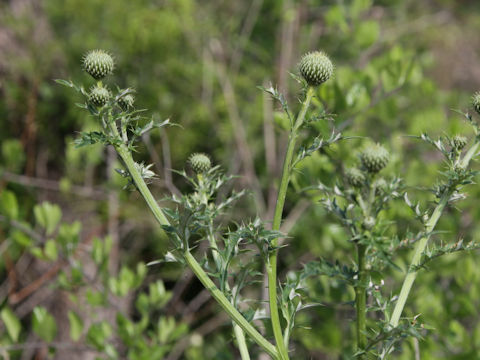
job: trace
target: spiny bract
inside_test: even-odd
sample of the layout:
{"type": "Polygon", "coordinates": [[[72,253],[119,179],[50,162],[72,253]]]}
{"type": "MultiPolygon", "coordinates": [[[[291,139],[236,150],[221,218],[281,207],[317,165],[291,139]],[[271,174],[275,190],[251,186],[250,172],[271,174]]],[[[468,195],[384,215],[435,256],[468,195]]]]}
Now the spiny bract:
{"type": "Polygon", "coordinates": [[[123,96],[119,99],[118,100],[118,104],[124,112],[130,108],[133,107],[134,101],[134,96],[130,94],[128,94],[123,96]]]}
{"type": "Polygon", "coordinates": [[[95,86],[93,87],[92,87],[89,94],[88,99],[90,103],[97,107],[101,107],[105,105],[108,101],[110,97],[110,93],[108,89],[102,86],[95,86]]]}
{"type": "Polygon", "coordinates": [[[190,156],[188,161],[195,173],[199,174],[207,172],[211,167],[211,162],[210,158],[206,155],[202,153],[195,153],[190,156]]]}
{"type": "Polygon", "coordinates": [[[94,79],[99,80],[103,78],[113,72],[114,66],[114,62],[112,56],[102,50],[92,50],[85,55],[83,59],[83,67],[86,72],[91,75],[94,79]]]}
{"type": "Polygon", "coordinates": [[[453,147],[457,150],[461,150],[466,146],[467,142],[467,138],[463,136],[459,135],[457,135],[453,137],[452,142],[453,147]]]}
{"type": "Polygon", "coordinates": [[[364,184],[365,180],[365,176],[362,171],[357,168],[351,168],[347,169],[345,174],[347,181],[351,186],[359,188],[360,187],[364,184]]]}
{"type": "Polygon", "coordinates": [[[372,173],[376,173],[380,171],[388,165],[389,159],[389,153],[382,145],[378,144],[372,144],[365,148],[360,155],[361,162],[364,167],[368,172],[372,173]]]}
{"type": "Polygon", "coordinates": [[[474,94],[472,97],[472,105],[475,111],[479,114],[480,114],[480,91],[479,91],[475,93],[474,94]]]}
{"type": "Polygon", "coordinates": [[[325,82],[332,76],[334,68],[332,63],[326,54],[320,51],[317,51],[305,54],[302,58],[299,65],[299,69],[302,76],[310,86],[317,86],[325,82]]]}

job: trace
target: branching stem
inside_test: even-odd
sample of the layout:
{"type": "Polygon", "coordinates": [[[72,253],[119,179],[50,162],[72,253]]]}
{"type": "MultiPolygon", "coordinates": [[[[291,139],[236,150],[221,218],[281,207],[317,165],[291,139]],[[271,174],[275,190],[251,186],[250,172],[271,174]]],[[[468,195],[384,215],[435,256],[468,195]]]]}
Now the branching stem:
{"type": "MultiPolygon", "coordinates": [[[[413,284],[417,275],[417,268],[420,263],[423,254],[431,234],[435,227],[447,204],[455,189],[455,186],[445,191],[425,226],[425,235],[416,243],[414,255],[407,274],[405,278],[396,304],[390,320],[390,325],[394,327],[398,326],[401,315],[413,284]]],[[[472,158],[477,155],[480,144],[478,140],[469,150],[461,161],[460,166],[465,169],[467,168],[472,158]]]]}
{"type": "MultiPolygon", "coordinates": [[[[294,152],[299,130],[304,121],[305,117],[307,111],[314,93],[314,87],[308,87],[304,102],[295,122],[292,127],[289,137],[286,154],[283,165],[282,175],[277,198],[272,228],[274,230],[280,230],[281,223],[284,206],[291,173],[291,169],[294,152]]],[[[280,359],[285,360],[289,360],[287,347],[284,342],[278,309],[277,298],[277,262],[278,248],[271,253],[267,264],[268,286],[271,322],[276,343],[280,355],[280,359]]],[[[278,244],[278,239],[272,240],[272,246],[276,247],[278,244]]]]}
{"type": "Polygon", "coordinates": [[[355,288],[356,299],[356,304],[357,320],[356,324],[357,344],[357,350],[365,350],[367,345],[366,326],[366,291],[367,273],[365,265],[366,265],[366,246],[363,244],[357,244],[358,270],[358,283],[355,288]]]}
{"type": "MultiPolygon", "coordinates": [[[[245,332],[274,359],[278,360],[282,359],[279,355],[277,349],[256,330],[230,302],[209,277],[187,248],[183,254],[187,264],[199,280],[234,322],[245,332]]],[[[123,143],[115,146],[115,148],[128,170],[137,188],[145,200],[157,221],[161,225],[171,225],[162,210],[154,198],[147,185],[143,179],[137,168],[129,150],[126,145],[123,143]]],[[[121,138],[115,123],[109,122],[109,129],[115,137],[121,138]]]]}

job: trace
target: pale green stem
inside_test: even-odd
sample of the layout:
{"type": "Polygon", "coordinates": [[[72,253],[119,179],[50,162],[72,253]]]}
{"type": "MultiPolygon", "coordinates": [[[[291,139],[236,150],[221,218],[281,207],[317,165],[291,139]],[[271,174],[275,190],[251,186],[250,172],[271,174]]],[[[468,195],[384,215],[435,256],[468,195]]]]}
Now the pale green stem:
{"type": "MultiPolygon", "coordinates": [[[[285,159],[283,165],[282,175],[277,198],[272,228],[274,230],[280,230],[283,211],[285,201],[291,173],[292,161],[299,130],[303,122],[308,108],[314,93],[314,87],[308,87],[305,100],[295,122],[292,127],[289,137],[285,159]]],[[[267,264],[268,286],[271,322],[276,344],[282,360],[289,359],[287,347],[284,342],[278,309],[277,298],[277,262],[278,248],[271,253],[267,264]]],[[[278,244],[278,239],[272,240],[272,246],[276,247],[278,244]]]]}
{"type": "Polygon", "coordinates": [[[276,348],[261,335],[232,305],[226,297],[216,286],[204,271],[200,265],[189,251],[185,251],[184,256],[185,260],[193,272],[204,286],[211,294],[214,298],[233,320],[248,334],[252,337],[255,342],[259,345],[275,359],[281,359],[276,348]]]}
{"type": "MultiPolygon", "coordinates": [[[[238,346],[242,360],[250,360],[250,357],[244,333],[241,327],[240,327],[233,320],[232,323],[234,334],[237,340],[238,346]]],[[[212,250],[212,255],[217,268],[220,269],[221,262],[219,258],[217,242],[213,233],[213,226],[212,221],[210,221],[208,234],[207,236],[210,246],[212,250]]],[[[208,200],[206,194],[202,193],[200,195],[203,203],[208,207],[208,200]]],[[[204,181],[200,173],[198,177],[199,182],[204,181]]],[[[230,288],[228,282],[227,281],[226,286],[227,292],[230,288]]]]}
{"type": "Polygon", "coordinates": [[[250,356],[248,351],[248,347],[246,342],[245,335],[241,327],[235,323],[233,323],[233,328],[235,336],[237,340],[240,353],[241,357],[242,360],[250,360],[250,356]]]}
{"type": "MultiPolygon", "coordinates": [[[[185,261],[200,281],[210,293],[232,320],[237,324],[260,346],[275,359],[280,359],[277,349],[260,334],[243,316],[229,301],[208,276],[187,248],[183,253],[185,261]]],[[[137,188],[147,203],[155,218],[160,225],[171,225],[153,196],[138,170],[128,148],[123,143],[114,147],[124,162],[137,188]]],[[[109,127],[115,137],[120,138],[116,124],[110,122],[109,127]]]]}
{"type": "MultiPolygon", "coordinates": [[[[451,188],[443,194],[439,202],[435,208],[431,216],[425,226],[425,231],[426,235],[421,238],[416,244],[413,258],[407,274],[405,278],[396,304],[390,320],[390,325],[394,327],[398,326],[401,315],[413,284],[417,275],[417,271],[416,267],[420,264],[421,259],[431,234],[435,227],[442,213],[454,191],[456,188],[451,188]]],[[[460,164],[461,167],[465,169],[468,167],[470,161],[476,154],[480,145],[480,143],[476,142],[465,155],[460,164]]]]}
{"type": "MultiPolygon", "coordinates": [[[[367,344],[366,327],[366,291],[367,271],[365,266],[366,254],[366,246],[362,244],[357,244],[358,270],[358,283],[355,288],[356,299],[356,305],[357,319],[356,323],[357,343],[357,350],[364,350],[367,344]]],[[[362,355],[361,359],[365,358],[362,355]]]]}
{"type": "MultiPolygon", "coordinates": [[[[357,350],[365,350],[367,345],[366,324],[366,316],[367,312],[366,303],[367,295],[366,291],[368,276],[368,271],[366,268],[366,253],[367,247],[363,244],[357,244],[358,278],[358,282],[355,288],[355,292],[356,296],[355,300],[357,317],[356,322],[357,350]]],[[[375,193],[376,189],[374,181],[374,175],[372,175],[370,181],[373,184],[369,190],[368,199],[366,205],[359,193],[358,197],[359,203],[363,212],[364,219],[368,219],[371,215],[371,210],[375,200],[375,193]]],[[[368,230],[364,232],[364,236],[370,237],[372,233],[368,230]]],[[[366,355],[362,355],[359,359],[364,359],[366,355]]]]}

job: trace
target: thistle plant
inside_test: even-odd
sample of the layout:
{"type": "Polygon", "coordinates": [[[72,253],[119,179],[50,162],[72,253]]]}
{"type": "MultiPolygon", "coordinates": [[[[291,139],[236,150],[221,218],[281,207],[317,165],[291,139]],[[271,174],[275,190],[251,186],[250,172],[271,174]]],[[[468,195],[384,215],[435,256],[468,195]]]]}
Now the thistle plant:
{"type": "MultiPolygon", "coordinates": [[[[298,163],[318,151],[325,151],[330,145],[347,138],[333,128],[328,137],[320,133],[305,141],[304,130],[313,123],[331,118],[327,111],[309,111],[312,100],[318,93],[318,88],[333,76],[334,66],[326,54],[319,51],[306,54],[299,62],[299,81],[303,89],[299,111],[295,116],[284,96],[272,87],[262,89],[278,102],[289,120],[288,137],[273,218],[266,222],[256,219],[244,219],[240,222],[227,223],[225,215],[246,192],[224,192],[218,191],[235,178],[227,174],[206,154],[194,153],[187,159],[184,170],[177,171],[192,188],[190,193],[166,197],[170,206],[161,207],[147,185],[157,176],[151,169],[153,165],[136,162],[133,157],[137,141],[146,133],[154,129],[164,130],[171,122],[146,117],[143,110],[136,110],[133,89],[103,84],[114,68],[113,58],[103,50],[93,50],[83,58],[83,69],[97,82],[88,90],[70,81],[60,80],[56,82],[75,90],[84,97],[85,102],[79,105],[98,121],[99,130],[80,134],[75,145],[82,146],[98,143],[114,147],[125,167],[116,171],[140,193],[158,224],[171,241],[171,248],[162,261],[175,261],[189,268],[231,319],[234,335],[242,360],[250,359],[248,341],[253,341],[274,360],[289,360],[291,353],[289,341],[296,324],[296,314],[311,304],[305,293],[306,279],[322,275],[337,277],[353,287],[355,295],[356,329],[357,344],[354,356],[361,359],[374,357],[384,359],[391,353],[399,341],[409,335],[420,336],[421,324],[410,319],[403,320],[401,316],[418,271],[430,259],[455,251],[476,248],[475,244],[427,248],[427,244],[443,211],[448,204],[462,198],[461,189],[472,182],[475,172],[468,166],[479,150],[480,138],[478,125],[469,114],[464,114],[473,129],[474,140],[460,135],[433,140],[425,134],[419,137],[439,150],[445,158],[447,167],[444,177],[433,190],[437,206],[432,210],[420,210],[420,205],[413,205],[406,194],[405,186],[400,178],[386,176],[391,155],[385,145],[370,143],[361,150],[356,165],[345,170],[345,175],[333,187],[320,183],[313,187],[324,195],[324,207],[337,216],[347,231],[357,259],[353,267],[333,265],[322,260],[306,264],[300,272],[290,274],[283,283],[277,276],[277,260],[282,247],[280,240],[288,235],[280,232],[289,182],[298,163]],[[372,274],[381,274],[386,267],[395,267],[394,258],[398,250],[416,247],[398,298],[381,295],[382,282],[376,282],[372,274]],[[415,241],[407,242],[400,240],[405,234],[391,235],[392,221],[384,219],[383,213],[392,202],[403,198],[414,211],[424,230],[416,234],[407,234],[415,241]],[[243,291],[260,279],[263,265],[268,277],[268,309],[259,301],[245,301],[243,291]],[[273,334],[273,341],[258,329],[255,321],[268,320],[273,334]],[[376,323],[369,314],[374,312],[378,314],[376,323]]],[[[473,106],[480,114],[479,95],[473,97],[473,106]]]]}
{"type": "MultiPolygon", "coordinates": [[[[461,241],[452,244],[427,246],[434,232],[436,226],[447,205],[465,198],[462,191],[466,185],[472,184],[476,172],[470,169],[470,163],[478,154],[480,144],[478,123],[467,112],[464,116],[473,130],[474,137],[469,148],[467,137],[460,135],[442,137],[435,141],[426,134],[416,137],[435,147],[444,156],[446,167],[443,176],[431,190],[435,195],[435,208],[422,210],[419,203],[413,204],[408,197],[405,186],[399,177],[388,178],[381,175],[389,160],[389,152],[381,144],[370,144],[359,153],[359,167],[347,168],[343,181],[333,187],[329,187],[321,183],[316,188],[326,195],[322,203],[326,209],[338,217],[350,236],[350,241],[356,249],[356,265],[342,278],[355,289],[356,333],[357,343],[355,357],[362,359],[384,359],[393,353],[396,345],[408,336],[420,338],[425,327],[417,318],[402,318],[402,313],[419,270],[429,261],[440,256],[457,251],[479,249],[479,244],[472,242],[465,244],[461,241]],[[374,274],[383,274],[385,267],[396,268],[395,256],[398,251],[411,248],[415,250],[398,296],[389,297],[381,294],[383,281],[375,283],[374,274]],[[419,233],[393,234],[389,231],[392,221],[387,221],[381,214],[394,200],[403,199],[423,226],[419,233]],[[367,318],[368,313],[377,313],[374,317],[382,319],[375,322],[367,318]],[[401,241],[402,238],[414,239],[410,241],[401,241]]],[[[319,274],[337,277],[339,272],[322,270],[319,274]]]]}

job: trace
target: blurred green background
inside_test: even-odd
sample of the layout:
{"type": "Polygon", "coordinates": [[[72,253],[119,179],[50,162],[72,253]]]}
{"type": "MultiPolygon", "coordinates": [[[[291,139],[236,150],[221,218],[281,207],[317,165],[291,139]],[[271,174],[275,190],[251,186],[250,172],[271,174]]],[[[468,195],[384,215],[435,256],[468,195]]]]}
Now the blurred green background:
{"type": "MultiPolygon", "coordinates": [[[[241,175],[234,187],[250,189],[252,194],[238,204],[231,220],[256,217],[271,221],[285,140],[285,115],[257,86],[275,86],[283,93],[296,111],[301,87],[291,76],[302,54],[318,48],[327,52],[336,66],[335,77],[318,91],[315,106],[336,114],[334,125],[348,135],[367,137],[387,145],[394,157],[386,172],[404,178],[410,197],[426,204],[434,199],[424,188],[434,184],[442,167],[441,159],[425,144],[404,136],[428,132],[431,137],[468,133],[468,127],[452,109],[467,110],[471,94],[480,88],[480,8],[477,0],[356,0],[332,1],[256,0],[240,1],[13,0],[0,2],[0,263],[0,355],[7,359],[238,359],[228,321],[190,273],[176,265],[164,264],[146,268],[143,264],[164,257],[169,245],[135,191],[123,191],[124,182],[113,169],[121,167],[114,153],[98,145],[76,149],[72,143],[79,131],[98,129],[96,122],[74,105],[82,100],[53,81],[58,78],[69,79],[88,87],[94,84],[81,70],[81,58],[89,49],[105,49],[115,57],[116,69],[110,84],[136,88],[136,105],[163,119],[169,118],[181,126],[151,133],[138,148],[137,160],[152,164],[159,177],[151,186],[158,198],[188,190],[188,185],[170,169],[182,170],[190,153],[204,151],[228,173],[241,175]]],[[[421,341],[407,340],[392,359],[480,359],[480,262],[478,253],[448,255],[431,263],[428,270],[421,272],[407,305],[406,316],[421,314],[421,321],[435,328],[421,341]]],[[[285,229],[290,231],[289,247],[281,252],[280,277],[317,257],[348,262],[354,255],[346,233],[318,203],[319,198],[309,198],[298,190],[320,181],[332,183],[345,166],[353,165],[364,139],[354,139],[312,156],[300,164],[287,197],[285,229]]],[[[352,290],[325,277],[311,282],[313,298],[325,305],[301,313],[293,340],[293,359],[350,359],[354,351],[353,310],[345,304],[355,298],[352,290]]],[[[467,199],[443,216],[435,241],[478,240],[480,212],[478,205],[479,187],[470,186],[467,199]]],[[[400,237],[420,227],[400,200],[388,213],[400,237]]],[[[403,272],[393,271],[380,276],[385,278],[385,294],[398,292],[403,272]]],[[[251,288],[246,298],[262,298],[262,288],[251,288]]],[[[408,262],[409,254],[404,252],[396,261],[403,269],[408,262]]],[[[313,130],[329,131],[329,124],[321,124],[313,130]]],[[[253,358],[263,357],[252,343],[253,358]]]]}

